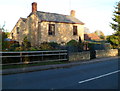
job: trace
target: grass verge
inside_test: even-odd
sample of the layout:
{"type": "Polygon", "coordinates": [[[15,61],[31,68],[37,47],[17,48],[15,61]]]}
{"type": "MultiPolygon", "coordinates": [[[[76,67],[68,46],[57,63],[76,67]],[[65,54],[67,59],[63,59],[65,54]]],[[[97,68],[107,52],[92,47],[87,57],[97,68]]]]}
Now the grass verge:
{"type": "Polygon", "coordinates": [[[2,69],[7,69],[18,68],[22,68],[35,66],[39,66],[46,65],[59,64],[64,64],[69,62],[61,61],[55,61],[53,62],[42,62],[38,63],[24,64],[20,64],[10,65],[6,65],[2,66],[2,69]]]}

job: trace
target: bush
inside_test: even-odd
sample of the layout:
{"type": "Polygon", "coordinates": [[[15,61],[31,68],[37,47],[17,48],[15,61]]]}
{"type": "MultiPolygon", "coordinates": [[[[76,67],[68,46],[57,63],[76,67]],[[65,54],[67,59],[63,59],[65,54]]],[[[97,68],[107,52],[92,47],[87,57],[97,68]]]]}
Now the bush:
{"type": "Polygon", "coordinates": [[[70,40],[69,43],[68,41],[66,45],[69,46],[77,46],[78,44],[79,43],[75,40],[70,40]]]}
{"type": "Polygon", "coordinates": [[[22,47],[17,47],[16,46],[15,51],[24,51],[24,48],[22,47]]]}
{"type": "Polygon", "coordinates": [[[54,49],[49,43],[45,42],[44,42],[40,44],[39,48],[42,50],[49,50],[54,49]]]}
{"type": "Polygon", "coordinates": [[[10,47],[10,42],[8,41],[3,41],[2,44],[2,51],[7,51],[10,47]]]}
{"type": "Polygon", "coordinates": [[[31,43],[29,41],[27,37],[26,36],[23,40],[22,47],[23,45],[26,49],[27,48],[31,47],[31,43]]]}
{"type": "Polygon", "coordinates": [[[38,49],[34,47],[30,47],[29,50],[32,51],[37,51],[38,49]]]}
{"type": "Polygon", "coordinates": [[[59,48],[60,45],[56,42],[49,42],[49,44],[51,47],[56,49],[59,48]]]}

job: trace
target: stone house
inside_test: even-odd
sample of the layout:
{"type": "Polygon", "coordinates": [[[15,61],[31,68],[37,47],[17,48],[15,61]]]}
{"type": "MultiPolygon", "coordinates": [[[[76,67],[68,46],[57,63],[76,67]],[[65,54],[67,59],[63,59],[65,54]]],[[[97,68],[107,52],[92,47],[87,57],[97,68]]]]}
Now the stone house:
{"type": "Polygon", "coordinates": [[[15,40],[19,42],[20,43],[22,43],[23,39],[28,33],[26,30],[26,25],[27,19],[25,18],[20,18],[14,27],[10,34],[10,38],[13,40],[15,40]]]}
{"type": "Polygon", "coordinates": [[[38,3],[34,2],[32,4],[32,11],[28,17],[26,18],[20,18],[11,32],[11,38],[17,40],[21,44],[25,36],[26,37],[27,37],[29,41],[30,41],[32,46],[37,46],[41,44],[39,43],[48,42],[66,43],[69,41],[73,39],[78,41],[80,37],[82,41],[83,39],[84,41],[84,23],[79,20],[76,18],[75,17],[75,11],[73,10],[71,10],[70,15],[65,15],[61,14],[53,13],[38,11],[37,10],[37,4],[38,3]]]}

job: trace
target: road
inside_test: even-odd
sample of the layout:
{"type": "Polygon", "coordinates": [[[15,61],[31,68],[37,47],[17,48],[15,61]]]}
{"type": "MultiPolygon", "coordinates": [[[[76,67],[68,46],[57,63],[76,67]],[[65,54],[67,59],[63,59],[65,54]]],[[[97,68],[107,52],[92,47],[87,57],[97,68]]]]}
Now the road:
{"type": "Polygon", "coordinates": [[[55,69],[48,70],[44,71],[40,71],[25,73],[16,74],[8,75],[3,75],[2,80],[3,78],[2,86],[3,84],[3,88],[1,89],[48,89],[52,90],[59,89],[118,89],[119,86],[118,85],[120,69],[119,70],[120,62],[120,58],[117,58],[113,60],[107,60],[105,61],[92,63],[84,64],[79,65],[67,68],[55,69]]]}

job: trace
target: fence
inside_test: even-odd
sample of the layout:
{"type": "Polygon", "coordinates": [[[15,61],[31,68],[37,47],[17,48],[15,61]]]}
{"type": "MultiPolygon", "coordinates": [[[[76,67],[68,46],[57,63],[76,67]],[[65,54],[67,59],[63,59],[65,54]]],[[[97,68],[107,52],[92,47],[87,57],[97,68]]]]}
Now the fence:
{"type": "Polygon", "coordinates": [[[29,51],[15,52],[0,52],[1,57],[0,55],[1,59],[2,57],[2,64],[0,65],[7,65],[14,64],[18,64],[33,63],[41,62],[54,61],[67,61],[68,59],[68,55],[67,50],[56,50],[52,51],[29,51]]]}

